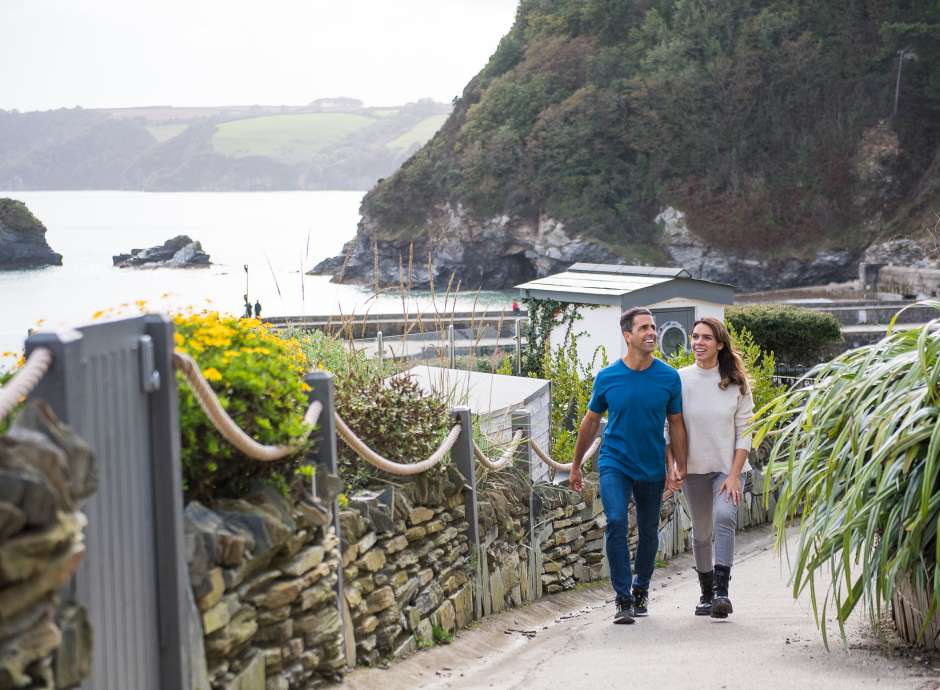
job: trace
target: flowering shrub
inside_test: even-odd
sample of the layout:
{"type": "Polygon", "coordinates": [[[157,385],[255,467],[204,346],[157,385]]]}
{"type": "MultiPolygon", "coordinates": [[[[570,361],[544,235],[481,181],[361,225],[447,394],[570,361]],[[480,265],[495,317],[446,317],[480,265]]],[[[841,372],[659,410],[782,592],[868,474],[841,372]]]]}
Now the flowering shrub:
{"type": "MultiPolygon", "coordinates": [[[[4,352],[0,354],[0,386],[5,385],[17,370],[25,361],[22,353],[16,352],[4,352]]],[[[18,411],[18,408],[4,420],[0,420],[0,434],[6,433],[11,425],[13,419],[18,411]]]]}
{"type": "MultiPolygon", "coordinates": [[[[190,313],[174,315],[176,349],[193,357],[229,415],[249,435],[262,444],[287,445],[299,438],[306,431],[302,418],[308,405],[307,392],[309,388],[302,379],[309,369],[309,361],[297,342],[279,338],[257,320],[220,315],[216,312],[190,313]]],[[[202,411],[184,378],[178,372],[184,485],[188,500],[240,496],[251,480],[260,478],[284,487],[298,467],[302,453],[277,462],[261,462],[248,459],[222,438],[202,411]]]]}

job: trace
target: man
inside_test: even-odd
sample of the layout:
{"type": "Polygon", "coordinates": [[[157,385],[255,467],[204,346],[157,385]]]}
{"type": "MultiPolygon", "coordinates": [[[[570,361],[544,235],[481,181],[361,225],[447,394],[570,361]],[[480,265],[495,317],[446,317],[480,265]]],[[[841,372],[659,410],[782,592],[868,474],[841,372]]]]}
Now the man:
{"type": "Polygon", "coordinates": [[[256,319],[260,319],[262,310],[262,307],[260,303],[260,299],[255,302],[254,309],[254,315],[256,319]]]}
{"type": "Polygon", "coordinates": [[[648,590],[655,563],[662,496],[667,477],[664,424],[668,416],[670,440],[678,474],[669,476],[670,486],[684,478],[687,445],[682,413],[681,383],[677,371],[652,356],[657,347],[656,324],[649,309],[637,307],[623,313],[619,322],[627,347],[626,356],[600,371],[596,377],[587,411],[580,425],[570,477],[570,486],[579,492],[582,487],[581,462],[597,432],[602,414],[608,412],[608,423],[598,461],[601,497],[607,521],[605,542],[612,583],[616,593],[615,623],[627,624],[648,613],[648,590]],[[635,577],[631,578],[631,564],[627,539],[630,495],[635,498],[638,535],[635,577]]]}

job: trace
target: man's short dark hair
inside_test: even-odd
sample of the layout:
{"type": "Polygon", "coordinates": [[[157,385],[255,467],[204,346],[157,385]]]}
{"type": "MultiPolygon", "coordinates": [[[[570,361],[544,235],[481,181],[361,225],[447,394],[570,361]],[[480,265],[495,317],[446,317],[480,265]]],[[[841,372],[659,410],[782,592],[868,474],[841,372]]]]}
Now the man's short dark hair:
{"type": "Polygon", "coordinates": [[[637,315],[647,315],[652,317],[652,312],[648,309],[644,307],[634,307],[623,312],[620,318],[621,332],[631,332],[634,324],[634,320],[637,315]]]}

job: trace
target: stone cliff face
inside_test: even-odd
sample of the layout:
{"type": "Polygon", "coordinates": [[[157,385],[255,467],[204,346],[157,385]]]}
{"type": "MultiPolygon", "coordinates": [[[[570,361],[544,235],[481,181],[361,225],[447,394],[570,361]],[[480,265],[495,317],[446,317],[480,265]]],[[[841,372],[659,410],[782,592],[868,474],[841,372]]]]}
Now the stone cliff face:
{"type": "MultiPolygon", "coordinates": [[[[387,286],[398,286],[401,273],[408,284],[409,251],[412,257],[411,286],[421,288],[428,287],[432,280],[437,289],[443,290],[454,275],[453,285],[465,290],[488,289],[508,289],[522,282],[561,271],[578,261],[621,264],[630,262],[595,242],[568,235],[561,223],[544,217],[536,224],[516,221],[504,216],[478,223],[460,210],[447,205],[441,208],[435,222],[429,224],[429,232],[412,241],[377,239],[377,226],[367,215],[363,218],[356,237],[346,244],[341,255],[323,261],[311,273],[332,274],[334,282],[387,286]]],[[[669,206],[656,219],[663,231],[657,248],[671,257],[671,264],[687,268],[695,277],[732,284],[743,290],[758,290],[842,281],[855,278],[861,249],[837,249],[801,254],[770,256],[756,252],[711,247],[689,230],[682,212],[669,206]]]]}
{"type": "Polygon", "coordinates": [[[36,268],[53,265],[62,265],[62,256],[51,249],[45,238],[46,228],[28,209],[22,202],[6,198],[0,200],[0,270],[16,270],[36,268]]]}
{"type": "Polygon", "coordinates": [[[436,208],[424,234],[412,240],[376,239],[379,235],[375,222],[367,215],[362,218],[356,237],[345,245],[341,255],[326,260],[312,270],[313,274],[332,274],[334,282],[354,283],[386,287],[409,283],[408,268],[411,264],[410,286],[420,288],[433,286],[443,292],[453,276],[452,288],[465,290],[510,288],[519,283],[562,270],[576,262],[622,262],[622,259],[595,242],[569,237],[561,223],[544,217],[535,222],[520,221],[504,216],[478,221],[469,216],[461,206],[446,204],[436,208]]]}

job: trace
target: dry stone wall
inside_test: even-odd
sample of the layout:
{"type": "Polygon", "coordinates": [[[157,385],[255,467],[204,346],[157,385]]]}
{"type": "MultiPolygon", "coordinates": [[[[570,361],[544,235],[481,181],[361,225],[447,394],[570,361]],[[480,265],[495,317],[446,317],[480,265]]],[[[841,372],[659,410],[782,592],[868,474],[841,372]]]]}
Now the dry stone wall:
{"type": "Polygon", "coordinates": [[[397,485],[351,495],[340,514],[345,599],[351,614],[357,659],[360,664],[372,664],[406,655],[421,647],[449,637],[456,629],[466,627],[474,615],[471,554],[465,508],[465,481],[452,467],[442,471],[433,471],[397,485]]]}
{"type": "Polygon", "coordinates": [[[34,403],[20,416],[10,433],[0,438],[0,689],[61,690],[78,687],[91,671],[92,633],[84,607],[62,599],[60,592],[76,572],[85,551],[83,537],[86,520],[78,506],[96,489],[93,453],[67,426],[60,423],[46,405],[34,403]]]}
{"type": "Polygon", "coordinates": [[[208,685],[214,690],[296,690],[316,687],[340,676],[346,665],[341,620],[336,593],[340,557],[339,542],[331,522],[331,512],[309,497],[289,499],[270,487],[259,487],[243,499],[218,501],[209,508],[193,501],[185,509],[185,536],[189,571],[203,639],[208,685]]]}

